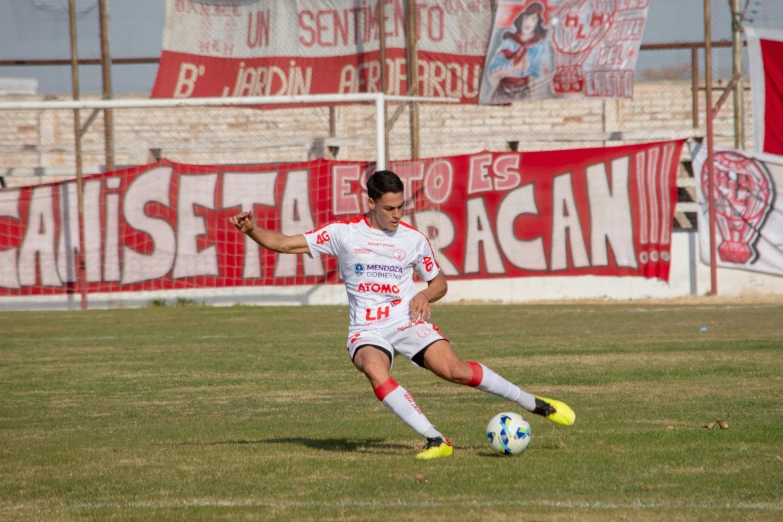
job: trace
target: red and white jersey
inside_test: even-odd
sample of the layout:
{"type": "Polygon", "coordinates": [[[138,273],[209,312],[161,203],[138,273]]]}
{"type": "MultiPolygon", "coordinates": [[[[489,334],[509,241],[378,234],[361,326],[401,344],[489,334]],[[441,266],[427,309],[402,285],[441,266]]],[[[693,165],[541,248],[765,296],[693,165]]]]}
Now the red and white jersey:
{"type": "Polygon", "coordinates": [[[372,228],[364,215],[347,221],[330,223],[304,234],[313,258],[328,253],[338,259],[339,269],[347,291],[350,309],[349,333],[381,326],[409,323],[409,302],[417,293],[412,277],[414,268],[425,281],[431,281],[440,271],[430,244],[424,235],[403,221],[395,232],[391,232],[372,228]]]}

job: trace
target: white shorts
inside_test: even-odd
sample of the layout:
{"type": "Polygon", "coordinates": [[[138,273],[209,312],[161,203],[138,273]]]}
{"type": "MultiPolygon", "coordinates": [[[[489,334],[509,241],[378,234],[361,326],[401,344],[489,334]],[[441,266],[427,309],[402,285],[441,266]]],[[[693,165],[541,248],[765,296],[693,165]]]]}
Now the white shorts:
{"type": "Polygon", "coordinates": [[[387,353],[393,363],[395,351],[420,366],[424,365],[422,358],[415,358],[420,352],[438,340],[447,340],[441,333],[436,325],[423,321],[412,321],[406,324],[368,329],[350,334],[348,338],[347,347],[352,360],[358,349],[364,346],[375,346],[387,353]]]}

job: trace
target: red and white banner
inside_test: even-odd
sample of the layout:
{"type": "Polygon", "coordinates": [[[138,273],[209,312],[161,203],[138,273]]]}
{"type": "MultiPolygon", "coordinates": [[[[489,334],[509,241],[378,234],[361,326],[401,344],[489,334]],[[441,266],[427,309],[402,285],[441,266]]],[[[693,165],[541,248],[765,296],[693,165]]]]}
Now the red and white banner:
{"type": "MultiPolygon", "coordinates": [[[[675,179],[683,141],[675,141],[609,148],[520,153],[482,153],[391,164],[403,181],[408,198],[405,219],[428,236],[444,274],[453,279],[499,278],[569,275],[638,276],[668,280],[673,216],[677,192],[675,179]]],[[[87,177],[84,184],[84,279],[90,292],[268,285],[339,283],[335,259],[272,254],[237,232],[226,219],[242,209],[253,208],[262,227],[293,235],[366,211],[367,199],[363,183],[374,164],[318,160],[301,164],[266,166],[196,166],[164,162],[87,177]]],[[[74,292],[80,229],[75,181],[0,191],[0,295],[27,295],[74,292]]]]}
{"type": "Polygon", "coordinates": [[[777,30],[745,28],[745,32],[747,37],[752,95],[752,106],[754,126],[754,150],[757,152],[783,155],[783,98],[783,38],[783,31],[777,30]]]}
{"type": "MultiPolygon", "coordinates": [[[[167,0],[163,47],[157,77],[152,93],[153,98],[343,94],[380,91],[379,34],[378,0],[167,0]]],[[[417,29],[419,96],[460,98],[465,103],[476,103],[491,17],[490,0],[417,0],[415,17],[417,29]]],[[[385,0],[385,23],[387,94],[408,94],[405,52],[405,0],[385,0]]]]}
{"type": "Polygon", "coordinates": [[[580,98],[629,98],[633,96],[634,74],[650,0],[500,0],[497,10],[485,61],[479,104],[507,104],[511,102],[563,97],[580,98]]]}
{"type": "MultiPolygon", "coordinates": [[[[729,149],[717,148],[713,158],[715,184],[712,201],[715,207],[716,224],[717,266],[783,275],[783,201],[778,197],[779,187],[783,187],[783,157],[729,149]]],[[[700,257],[703,263],[710,264],[709,209],[705,196],[708,192],[707,148],[698,144],[691,150],[694,172],[697,180],[700,257]]]]}

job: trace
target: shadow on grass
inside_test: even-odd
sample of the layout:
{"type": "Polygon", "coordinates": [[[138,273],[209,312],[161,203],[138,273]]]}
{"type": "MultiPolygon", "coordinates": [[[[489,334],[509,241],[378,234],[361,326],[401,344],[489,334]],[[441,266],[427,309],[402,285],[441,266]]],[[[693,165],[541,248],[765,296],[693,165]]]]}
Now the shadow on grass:
{"type": "Polygon", "coordinates": [[[327,451],[349,452],[362,451],[390,453],[396,453],[401,450],[411,450],[411,446],[402,444],[389,443],[377,438],[352,440],[343,438],[337,439],[316,439],[296,437],[294,438],[282,438],[268,439],[264,442],[278,444],[295,444],[305,446],[309,448],[327,451]]]}
{"type": "Polygon", "coordinates": [[[248,440],[244,439],[223,441],[193,442],[180,442],[175,445],[188,446],[246,445],[251,444],[293,444],[324,451],[343,452],[365,452],[394,454],[404,450],[411,451],[411,445],[397,444],[384,442],[384,439],[360,439],[356,440],[341,438],[314,439],[314,438],[293,437],[291,438],[279,438],[248,440]]]}
{"type": "MultiPolygon", "coordinates": [[[[172,444],[179,446],[208,446],[231,445],[280,444],[298,445],[317,450],[333,452],[353,452],[396,455],[413,451],[419,451],[419,448],[409,445],[385,442],[385,439],[376,438],[360,439],[332,438],[320,439],[297,437],[290,438],[246,439],[199,442],[181,442],[172,444]]],[[[455,450],[472,453],[482,458],[509,458],[506,456],[497,454],[489,450],[485,444],[461,445],[454,444],[455,450]]],[[[535,451],[546,450],[562,450],[562,445],[557,442],[539,442],[529,448],[535,451]]]]}

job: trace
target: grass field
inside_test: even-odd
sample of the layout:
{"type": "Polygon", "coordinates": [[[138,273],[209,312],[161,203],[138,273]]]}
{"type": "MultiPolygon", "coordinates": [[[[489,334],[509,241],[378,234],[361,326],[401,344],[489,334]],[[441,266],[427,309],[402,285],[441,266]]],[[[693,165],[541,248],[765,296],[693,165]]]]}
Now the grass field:
{"type": "Polygon", "coordinates": [[[353,368],[344,349],[347,314],[345,307],[187,307],[105,311],[0,313],[0,520],[124,519],[129,520],[203,519],[356,520],[646,520],[783,520],[783,305],[703,301],[698,304],[663,303],[435,306],[435,321],[465,360],[479,360],[529,391],[567,401],[577,413],[577,422],[568,429],[528,414],[533,439],[528,451],[517,457],[494,456],[485,444],[484,429],[492,415],[515,407],[495,397],[441,381],[403,359],[396,360],[393,373],[437,427],[453,439],[456,450],[453,458],[424,462],[413,459],[422,441],[378,402],[364,377],[353,368]],[[728,429],[704,427],[717,419],[727,422],[728,429]]]}

